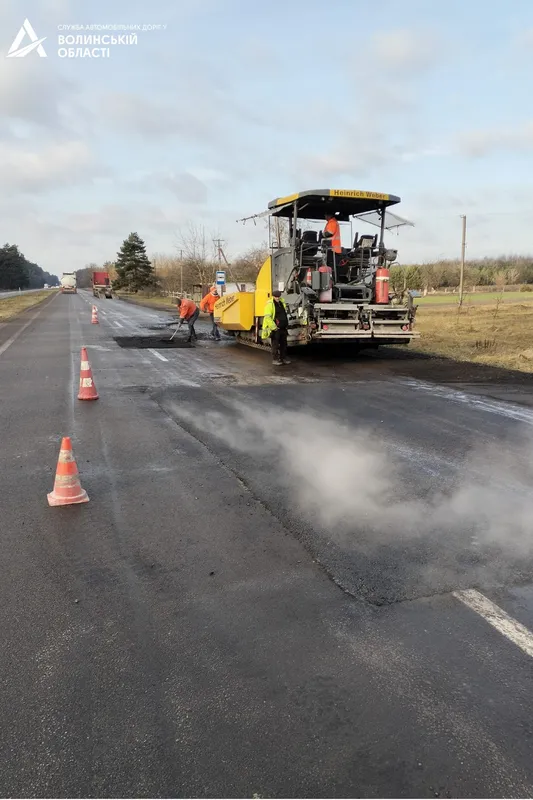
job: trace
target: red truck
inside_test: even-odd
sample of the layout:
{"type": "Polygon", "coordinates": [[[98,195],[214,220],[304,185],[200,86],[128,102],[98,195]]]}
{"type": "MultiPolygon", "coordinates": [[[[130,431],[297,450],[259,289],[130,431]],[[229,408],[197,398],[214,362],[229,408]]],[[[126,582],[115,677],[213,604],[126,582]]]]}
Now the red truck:
{"type": "Polygon", "coordinates": [[[96,298],[103,296],[108,299],[112,299],[112,289],[110,277],[108,272],[100,271],[95,271],[92,275],[92,280],[93,294],[96,298]]]}

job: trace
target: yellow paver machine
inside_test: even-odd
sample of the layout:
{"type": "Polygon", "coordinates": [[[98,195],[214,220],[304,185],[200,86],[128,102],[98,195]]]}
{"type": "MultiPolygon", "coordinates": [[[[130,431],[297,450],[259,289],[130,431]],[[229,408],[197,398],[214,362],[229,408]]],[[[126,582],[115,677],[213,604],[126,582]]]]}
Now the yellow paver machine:
{"type": "Polygon", "coordinates": [[[306,191],[270,201],[267,211],[239,221],[269,216],[269,232],[285,228],[287,241],[282,243],[279,236],[271,243],[270,252],[258,274],[254,292],[236,292],[223,295],[214,308],[215,318],[221,328],[248,345],[259,347],[270,346],[261,337],[262,319],[266,302],[275,290],[280,290],[289,308],[288,346],[305,345],[318,341],[350,340],[356,349],[408,343],[420,334],[413,329],[416,309],[409,292],[394,293],[389,286],[390,267],[397,262],[397,251],[385,248],[385,231],[411,223],[386,210],[401,200],[396,196],[363,191],[327,189],[306,191]],[[316,227],[325,224],[326,217],[341,223],[350,223],[350,247],[344,247],[316,227]],[[380,228],[378,234],[355,234],[352,240],[353,225],[357,220],[380,228]]]}

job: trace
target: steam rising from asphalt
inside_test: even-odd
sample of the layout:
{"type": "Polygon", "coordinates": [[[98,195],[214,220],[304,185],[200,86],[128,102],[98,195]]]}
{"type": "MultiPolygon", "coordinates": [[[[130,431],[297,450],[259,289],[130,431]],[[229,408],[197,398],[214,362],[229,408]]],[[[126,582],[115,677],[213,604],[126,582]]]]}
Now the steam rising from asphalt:
{"type": "Polygon", "coordinates": [[[464,547],[483,546],[497,549],[515,557],[533,555],[533,446],[528,438],[518,454],[515,449],[506,454],[501,445],[473,452],[448,480],[424,484],[417,462],[406,465],[383,436],[382,430],[361,430],[302,411],[280,411],[235,402],[226,413],[189,414],[181,407],[178,414],[232,448],[260,460],[265,466],[265,481],[277,480],[285,503],[316,530],[320,530],[339,544],[368,554],[381,545],[396,546],[431,535],[464,547]],[[426,496],[419,497],[421,485],[426,496]]]}

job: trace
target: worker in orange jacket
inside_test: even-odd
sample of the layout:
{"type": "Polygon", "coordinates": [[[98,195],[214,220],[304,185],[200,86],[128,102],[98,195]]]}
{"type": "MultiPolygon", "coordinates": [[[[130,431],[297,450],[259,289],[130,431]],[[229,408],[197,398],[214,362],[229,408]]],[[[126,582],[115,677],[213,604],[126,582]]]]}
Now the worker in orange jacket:
{"type": "Polygon", "coordinates": [[[208,294],[204,296],[200,303],[200,310],[205,313],[209,313],[212,326],[211,334],[216,341],[221,341],[220,333],[214,317],[214,308],[219,296],[216,286],[212,286],[208,294]]]}
{"type": "Polygon", "coordinates": [[[182,297],[178,302],[177,305],[180,316],[180,320],[177,331],[181,328],[182,324],[186,321],[188,325],[189,333],[188,342],[190,342],[197,339],[196,333],[194,328],[194,324],[198,318],[200,312],[198,307],[194,301],[182,297]]]}
{"type": "Polygon", "coordinates": [[[330,211],[325,213],[325,217],[327,221],[323,233],[323,237],[330,240],[333,251],[338,254],[342,253],[340,226],[338,221],[334,214],[330,211]]]}

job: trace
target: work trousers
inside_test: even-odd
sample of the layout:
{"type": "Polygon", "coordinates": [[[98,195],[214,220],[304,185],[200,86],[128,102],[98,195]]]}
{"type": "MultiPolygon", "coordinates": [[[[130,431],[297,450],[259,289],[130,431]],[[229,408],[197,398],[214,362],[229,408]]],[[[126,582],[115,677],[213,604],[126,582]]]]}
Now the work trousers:
{"type": "Polygon", "coordinates": [[[197,338],[195,330],[194,325],[199,316],[199,310],[197,307],[193,314],[186,320],[188,325],[189,335],[189,340],[195,339],[197,338]]]}
{"type": "Polygon", "coordinates": [[[210,318],[212,325],[212,329],[211,333],[214,339],[221,339],[220,335],[217,324],[216,324],[214,316],[214,312],[210,312],[210,318]]]}
{"type": "Polygon", "coordinates": [[[287,357],[287,341],[288,333],[287,329],[277,329],[271,333],[271,341],[273,361],[284,361],[287,357]]]}

